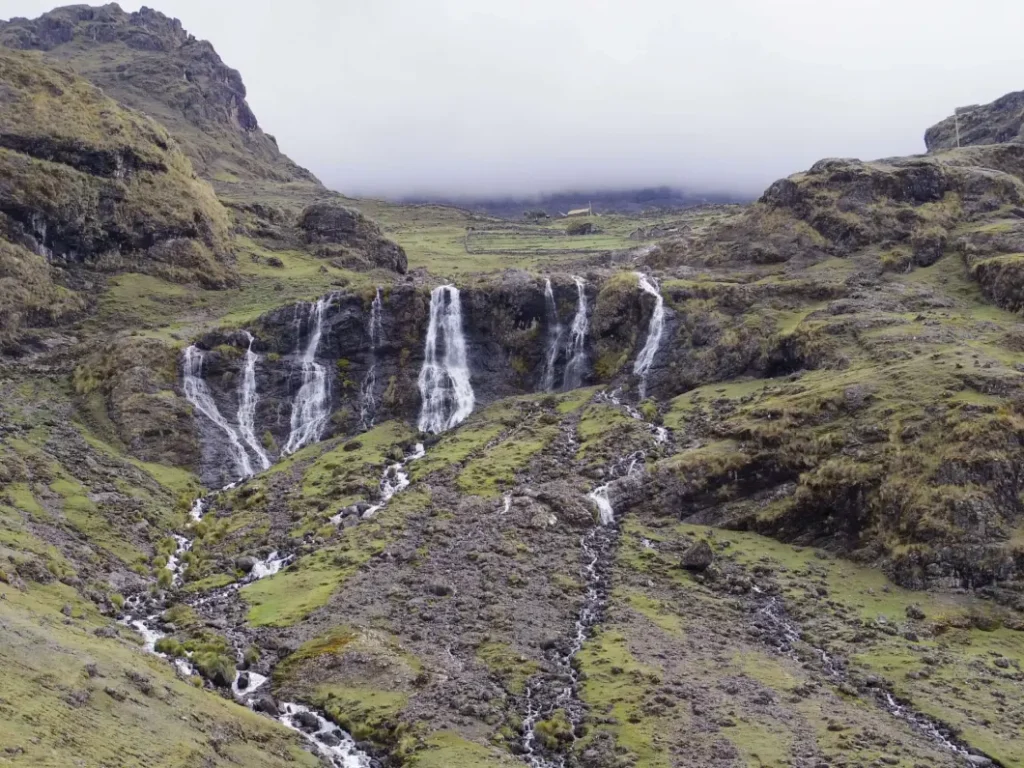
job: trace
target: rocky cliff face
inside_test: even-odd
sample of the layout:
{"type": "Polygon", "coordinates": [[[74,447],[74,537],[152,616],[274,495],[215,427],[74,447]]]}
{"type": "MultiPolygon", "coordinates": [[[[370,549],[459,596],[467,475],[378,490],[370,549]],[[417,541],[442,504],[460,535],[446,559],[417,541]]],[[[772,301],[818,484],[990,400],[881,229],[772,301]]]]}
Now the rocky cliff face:
{"type": "Polygon", "coordinates": [[[183,28],[181,22],[144,6],[139,12],[127,13],[114,3],[102,7],[72,6],[56,9],[34,20],[16,19],[0,23],[0,45],[15,49],[45,51],[50,58],[62,60],[123,105],[143,111],[160,121],[182,146],[199,172],[207,178],[228,181],[262,180],[319,184],[313,175],[296,165],[280,152],[274,139],[261,131],[257,119],[245,100],[246,92],[240,73],[224,64],[209,42],[196,39],[183,28]]]}
{"type": "MultiPolygon", "coordinates": [[[[371,307],[376,291],[340,292],[329,295],[316,356],[327,369],[330,422],[324,434],[354,435],[373,424],[395,419],[414,422],[422,404],[417,379],[423,364],[429,317],[430,286],[398,284],[382,288],[381,332],[375,340],[370,335],[371,307]]],[[[478,282],[461,289],[463,327],[473,390],[479,408],[507,397],[542,392],[552,330],[546,309],[543,281],[529,275],[512,273],[496,280],[478,282]]],[[[261,356],[256,370],[258,398],[257,434],[266,435],[271,454],[276,456],[288,440],[295,398],[302,384],[301,359],[310,341],[312,304],[297,304],[266,314],[247,329],[256,338],[252,348],[261,356]]],[[[243,333],[211,333],[198,341],[206,351],[204,374],[223,413],[234,414],[238,411],[244,350],[249,344],[243,333]]],[[[230,463],[225,461],[229,449],[222,431],[200,419],[198,425],[202,445],[201,476],[215,488],[229,481],[230,463]]],[[[567,329],[574,317],[578,297],[576,283],[567,276],[551,276],[559,323],[567,329]]],[[[633,279],[633,288],[622,301],[620,324],[632,316],[645,317],[644,300],[633,279]]],[[[553,363],[554,390],[563,390],[567,339],[562,336],[553,363]]],[[[584,368],[580,384],[612,380],[619,370],[600,376],[589,362],[584,368]]],[[[591,360],[604,338],[598,333],[586,336],[585,356],[591,360]]],[[[586,289],[592,308],[598,293],[598,285],[591,281],[586,289]]],[[[622,350],[623,358],[632,357],[634,338],[622,350]]]]}
{"type": "Polygon", "coordinates": [[[0,69],[4,97],[0,103],[0,235],[3,240],[0,278],[9,282],[10,293],[3,310],[7,318],[0,337],[14,342],[23,327],[42,324],[84,307],[87,295],[75,292],[83,281],[75,276],[83,268],[91,273],[130,270],[159,276],[175,282],[193,282],[218,289],[236,281],[226,213],[207,184],[195,178],[189,160],[175,147],[167,132],[153,121],[122,108],[96,88],[64,68],[50,68],[33,55],[0,50],[0,69]]]}

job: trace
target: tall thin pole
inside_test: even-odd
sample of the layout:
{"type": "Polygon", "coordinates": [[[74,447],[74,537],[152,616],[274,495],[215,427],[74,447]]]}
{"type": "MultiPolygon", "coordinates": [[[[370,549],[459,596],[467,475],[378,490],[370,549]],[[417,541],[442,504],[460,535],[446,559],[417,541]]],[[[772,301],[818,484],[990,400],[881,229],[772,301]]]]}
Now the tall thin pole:
{"type": "Polygon", "coordinates": [[[956,132],[957,147],[959,148],[961,147],[959,126],[958,113],[958,109],[955,108],[954,113],[956,132]]]}

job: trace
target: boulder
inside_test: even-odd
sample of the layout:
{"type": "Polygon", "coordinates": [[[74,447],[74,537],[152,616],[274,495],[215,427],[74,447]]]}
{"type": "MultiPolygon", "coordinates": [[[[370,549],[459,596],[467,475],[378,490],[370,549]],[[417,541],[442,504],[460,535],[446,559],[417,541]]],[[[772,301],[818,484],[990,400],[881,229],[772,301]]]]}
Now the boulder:
{"type": "Polygon", "coordinates": [[[269,715],[274,718],[279,717],[280,711],[276,702],[270,695],[262,695],[253,702],[253,707],[254,711],[261,712],[269,715]]]}
{"type": "Polygon", "coordinates": [[[255,557],[246,555],[248,556],[241,556],[235,559],[234,564],[236,568],[246,573],[251,572],[257,561],[255,557]]]}
{"type": "Polygon", "coordinates": [[[682,556],[681,563],[682,567],[690,571],[701,572],[705,571],[711,566],[714,561],[714,554],[710,546],[707,541],[701,540],[686,550],[682,556]]]}
{"type": "Polygon", "coordinates": [[[916,604],[911,604],[905,609],[905,613],[908,618],[915,620],[922,620],[926,618],[926,615],[920,606],[916,604]]]}
{"type": "Polygon", "coordinates": [[[307,711],[297,713],[294,719],[302,729],[313,731],[317,731],[320,727],[320,721],[314,713],[307,711]]]}

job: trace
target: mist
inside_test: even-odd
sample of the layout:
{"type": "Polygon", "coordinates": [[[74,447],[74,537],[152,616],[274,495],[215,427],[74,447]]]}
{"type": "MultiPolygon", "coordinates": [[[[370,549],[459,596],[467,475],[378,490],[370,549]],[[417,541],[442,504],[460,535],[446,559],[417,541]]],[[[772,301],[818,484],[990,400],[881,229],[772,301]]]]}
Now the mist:
{"type": "MultiPolygon", "coordinates": [[[[1024,51],[1016,40],[1024,22],[1024,4],[1007,0],[982,0],[970,6],[950,0],[721,0],[715,3],[607,0],[376,0],[372,2],[166,0],[152,6],[181,20],[188,31],[212,42],[225,61],[242,72],[250,103],[264,129],[276,137],[282,150],[332,187],[348,194],[396,197],[536,194],[561,190],[666,185],[697,191],[756,195],[771,182],[829,156],[872,158],[923,152],[923,131],[961,105],[985,102],[1024,86],[1024,51]]],[[[0,16],[37,16],[53,5],[35,0],[3,0],[0,16]]]]}

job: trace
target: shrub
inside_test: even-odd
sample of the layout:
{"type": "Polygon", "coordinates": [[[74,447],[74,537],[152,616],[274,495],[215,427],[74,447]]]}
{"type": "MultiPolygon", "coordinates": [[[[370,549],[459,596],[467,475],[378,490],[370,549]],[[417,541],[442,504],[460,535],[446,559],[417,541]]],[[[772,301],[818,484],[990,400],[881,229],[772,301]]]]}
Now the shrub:
{"type": "Polygon", "coordinates": [[[192,655],[192,661],[197,670],[206,678],[218,686],[227,687],[235,680],[235,670],[233,660],[225,654],[213,652],[199,652],[192,655]]]}
{"type": "Polygon", "coordinates": [[[169,589],[173,584],[173,573],[165,568],[160,570],[157,580],[157,585],[162,589],[169,589]]]}
{"type": "Polygon", "coordinates": [[[156,652],[165,654],[175,658],[185,656],[185,650],[180,642],[176,639],[172,637],[164,637],[157,640],[155,647],[156,652]]]}

